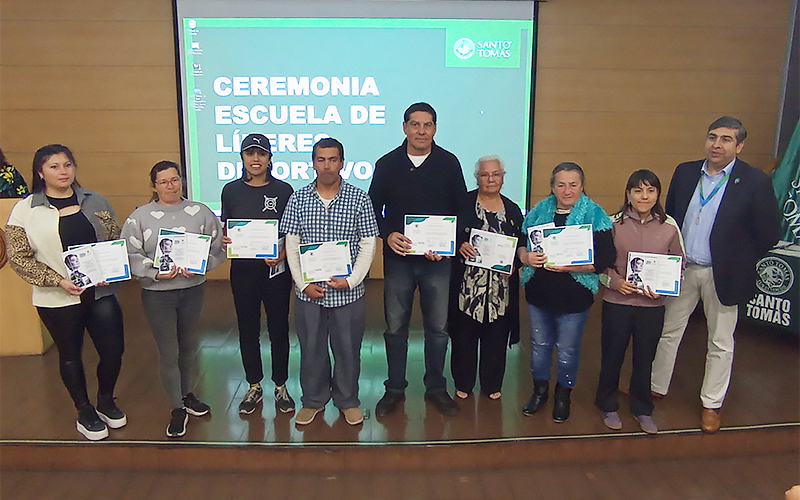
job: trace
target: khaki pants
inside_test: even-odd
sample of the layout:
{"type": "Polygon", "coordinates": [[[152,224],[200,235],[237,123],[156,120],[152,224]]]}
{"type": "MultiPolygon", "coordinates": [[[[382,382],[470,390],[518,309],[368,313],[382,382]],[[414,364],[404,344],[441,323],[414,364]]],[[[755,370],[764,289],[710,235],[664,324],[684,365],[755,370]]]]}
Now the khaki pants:
{"type": "Polygon", "coordinates": [[[738,316],[738,306],[724,306],[718,299],[714,283],[712,267],[707,267],[689,264],[685,271],[680,296],[667,298],[664,327],[653,364],[651,387],[653,391],[663,394],[668,392],[678,349],[690,316],[701,298],[707,322],[708,338],[705,371],[700,397],[704,408],[718,409],[722,406],[730,381],[734,351],[734,333],[738,316]]]}

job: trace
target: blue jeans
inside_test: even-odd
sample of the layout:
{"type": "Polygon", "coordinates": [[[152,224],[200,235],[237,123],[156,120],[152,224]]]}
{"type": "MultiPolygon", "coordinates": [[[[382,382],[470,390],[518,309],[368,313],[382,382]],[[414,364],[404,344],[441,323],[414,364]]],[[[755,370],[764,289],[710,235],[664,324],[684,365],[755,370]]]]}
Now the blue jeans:
{"type": "Polygon", "coordinates": [[[558,384],[564,387],[574,387],[580,358],[580,350],[584,327],[588,317],[589,309],[578,313],[571,313],[557,314],[528,304],[530,318],[531,338],[531,369],[534,380],[550,380],[552,350],[556,345],[558,359],[557,380],[558,384]]]}
{"type": "Polygon", "coordinates": [[[409,327],[415,290],[418,286],[420,293],[420,305],[423,317],[425,369],[424,384],[427,392],[446,391],[446,381],[443,372],[449,337],[446,331],[451,263],[448,258],[435,263],[421,256],[413,256],[400,259],[389,255],[384,261],[384,304],[387,329],[384,334],[386,347],[388,370],[388,379],[384,382],[387,391],[402,392],[407,387],[406,372],[408,348],[409,327]]]}

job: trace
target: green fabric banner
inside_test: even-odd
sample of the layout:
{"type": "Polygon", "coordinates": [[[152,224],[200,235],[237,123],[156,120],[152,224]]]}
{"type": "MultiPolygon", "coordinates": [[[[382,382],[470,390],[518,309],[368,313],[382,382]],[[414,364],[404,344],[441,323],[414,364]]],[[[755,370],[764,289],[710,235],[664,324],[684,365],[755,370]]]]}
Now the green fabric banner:
{"type": "Polygon", "coordinates": [[[782,225],[783,233],[781,239],[795,244],[800,243],[800,207],[798,203],[800,199],[800,152],[800,121],[795,127],[792,137],[780,163],[773,173],[773,187],[780,207],[783,214],[783,221],[782,225]]]}

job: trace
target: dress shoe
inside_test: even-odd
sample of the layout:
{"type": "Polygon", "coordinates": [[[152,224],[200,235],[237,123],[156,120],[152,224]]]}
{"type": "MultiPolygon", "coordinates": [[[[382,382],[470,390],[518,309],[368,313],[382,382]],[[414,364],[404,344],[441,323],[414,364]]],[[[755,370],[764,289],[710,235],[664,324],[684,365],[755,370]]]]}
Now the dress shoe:
{"type": "Polygon", "coordinates": [[[545,380],[534,380],[534,389],[531,398],[525,406],[522,411],[525,416],[530,416],[536,413],[540,409],[541,409],[548,400],[549,396],[549,381],[545,380]]]}
{"type": "Polygon", "coordinates": [[[459,407],[449,396],[446,391],[438,391],[434,392],[425,392],[425,400],[434,404],[439,412],[446,416],[456,416],[459,412],[459,407]]]}
{"type": "Polygon", "coordinates": [[[557,423],[562,423],[568,419],[570,415],[570,404],[571,388],[562,386],[557,383],[554,395],[553,420],[557,423]]]}
{"type": "Polygon", "coordinates": [[[702,414],[702,428],[703,432],[710,433],[714,433],[718,432],[721,426],[721,419],[718,410],[714,409],[704,408],[702,414]]]}
{"type": "Polygon", "coordinates": [[[405,396],[404,392],[386,391],[383,397],[378,402],[376,406],[375,413],[376,417],[382,417],[391,415],[396,409],[399,404],[405,400],[405,396]]]}

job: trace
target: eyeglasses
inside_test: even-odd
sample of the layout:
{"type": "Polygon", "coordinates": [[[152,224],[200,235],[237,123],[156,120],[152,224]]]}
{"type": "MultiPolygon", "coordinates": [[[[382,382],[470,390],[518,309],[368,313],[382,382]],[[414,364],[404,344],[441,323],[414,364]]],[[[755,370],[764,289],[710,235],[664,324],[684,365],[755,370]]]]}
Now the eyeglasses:
{"type": "Polygon", "coordinates": [[[504,176],[504,172],[494,172],[490,173],[484,172],[482,172],[477,176],[481,179],[485,180],[491,178],[501,178],[504,176]]]}
{"type": "Polygon", "coordinates": [[[155,184],[160,186],[171,185],[177,185],[181,183],[181,181],[182,181],[180,177],[174,177],[170,179],[160,180],[155,181],[155,184]]]}

